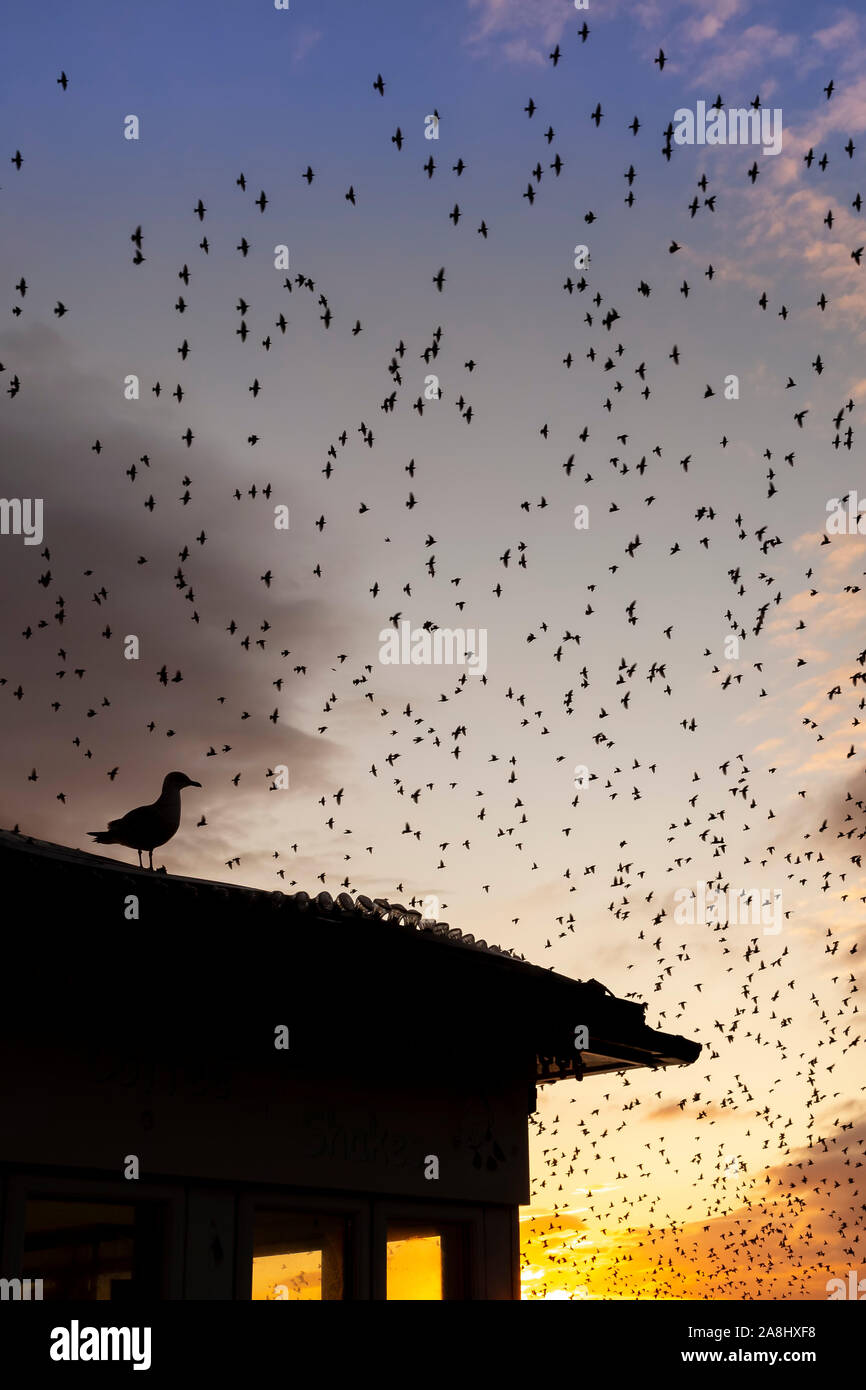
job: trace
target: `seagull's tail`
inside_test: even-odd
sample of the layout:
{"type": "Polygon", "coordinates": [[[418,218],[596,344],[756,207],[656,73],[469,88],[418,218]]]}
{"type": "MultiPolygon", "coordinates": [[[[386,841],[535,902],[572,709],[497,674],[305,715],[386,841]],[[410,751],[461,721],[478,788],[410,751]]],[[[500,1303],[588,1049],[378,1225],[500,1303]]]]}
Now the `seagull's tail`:
{"type": "Polygon", "coordinates": [[[96,843],[101,844],[110,844],[117,843],[113,836],[112,832],[108,830],[102,831],[92,831],[86,832],[94,838],[96,843]]]}

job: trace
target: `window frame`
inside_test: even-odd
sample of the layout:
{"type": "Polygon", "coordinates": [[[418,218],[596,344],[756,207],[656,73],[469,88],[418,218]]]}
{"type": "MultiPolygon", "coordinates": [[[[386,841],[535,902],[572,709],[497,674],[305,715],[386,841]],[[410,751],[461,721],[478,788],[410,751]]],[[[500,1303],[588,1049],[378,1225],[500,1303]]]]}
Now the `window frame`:
{"type": "Polygon", "coordinates": [[[387,1302],[387,1254],[388,1226],[393,1223],[404,1222],[408,1224],[457,1226],[461,1228],[462,1248],[460,1254],[463,1290],[458,1300],[443,1301],[476,1301],[484,1298],[484,1232],[483,1209],[478,1206],[389,1197],[382,1199],[373,1198],[371,1257],[371,1298],[387,1302]]]}
{"type": "Polygon", "coordinates": [[[367,1264],[363,1254],[370,1247],[370,1202],[349,1193],[344,1199],[338,1195],[315,1195],[306,1190],[294,1193],[281,1189],[263,1189],[252,1193],[244,1191],[238,1195],[235,1279],[235,1301],[251,1301],[252,1264],[254,1253],[254,1235],[256,1210],[279,1211],[341,1216],[347,1220],[347,1233],[344,1268],[344,1302],[366,1301],[370,1298],[367,1264]]]}
{"type": "Polygon", "coordinates": [[[185,1192],[181,1186],[119,1179],[112,1181],[94,1177],[90,1178],[7,1172],[5,1176],[5,1217],[3,1225],[2,1268],[8,1277],[21,1270],[24,1251],[26,1205],[28,1200],[51,1200],[130,1205],[147,1202],[159,1203],[165,1207],[165,1238],[162,1255],[159,1301],[179,1301],[183,1299],[185,1251],[185,1192]]]}

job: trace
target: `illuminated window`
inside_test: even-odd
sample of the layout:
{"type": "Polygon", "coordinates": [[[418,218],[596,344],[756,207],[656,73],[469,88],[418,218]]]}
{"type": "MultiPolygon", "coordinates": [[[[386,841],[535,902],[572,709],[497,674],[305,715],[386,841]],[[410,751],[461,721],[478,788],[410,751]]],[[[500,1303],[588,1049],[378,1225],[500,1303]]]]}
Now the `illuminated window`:
{"type": "Polygon", "coordinates": [[[461,1226],[440,1223],[428,1224],[389,1222],[387,1238],[387,1272],[386,1297],[389,1301],[412,1300],[438,1301],[463,1298],[464,1235],[461,1226]]]}
{"type": "Polygon", "coordinates": [[[258,1210],[255,1217],[251,1297],[253,1301],[339,1300],[345,1298],[344,1275],[347,1222],[343,1217],[313,1212],[258,1210]]]}

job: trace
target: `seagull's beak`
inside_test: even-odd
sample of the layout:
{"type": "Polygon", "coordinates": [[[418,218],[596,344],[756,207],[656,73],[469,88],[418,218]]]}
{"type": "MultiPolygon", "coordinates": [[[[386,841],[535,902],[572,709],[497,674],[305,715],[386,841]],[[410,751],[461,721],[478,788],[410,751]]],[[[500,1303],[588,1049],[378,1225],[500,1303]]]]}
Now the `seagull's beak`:
{"type": "Polygon", "coordinates": [[[187,785],[201,788],[202,783],[195,781],[189,781],[187,785]]]}

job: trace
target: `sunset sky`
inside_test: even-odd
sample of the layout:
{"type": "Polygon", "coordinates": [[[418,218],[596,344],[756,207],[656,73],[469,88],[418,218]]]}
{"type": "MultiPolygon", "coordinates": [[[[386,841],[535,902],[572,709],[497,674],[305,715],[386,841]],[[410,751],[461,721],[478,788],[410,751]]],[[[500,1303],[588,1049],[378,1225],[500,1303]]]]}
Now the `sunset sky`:
{"type": "Polygon", "coordinates": [[[171,872],[273,889],[363,893],[409,903],[540,964],[648,1003],[647,1023],[704,1044],[692,1068],[544,1086],[532,1128],[533,1203],[522,1214],[526,1298],[825,1299],[827,1279],[862,1270],[866,1121],[858,1003],[864,945],[866,534],[826,535],[827,501],[866,490],[859,433],[866,379],[866,211],[866,18],[852,6],[742,0],[570,1],[293,0],[285,13],[266,0],[71,6],[50,2],[6,15],[0,66],[0,257],[5,298],[0,339],[0,455],[4,497],[44,499],[43,544],[0,535],[1,825],[69,846],[91,848],[87,832],[157,796],[165,772],[189,774],[180,833],[154,858],[171,872]],[[675,111],[716,101],[782,109],[783,148],[662,146],[675,111]],[[398,621],[486,631],[487,673],[379,662],[380,632],[398,621]],[[675,894],[715,879],[729,892],[782,893],[783,929],[674,921],[675,894]],[[437,111],[439,140],[425,139],[425,116],[437,111]],[[140,638],[140,660],[123,658],[128,635],[140,638]],[[289,530],[274,528],[276,505],[290,508],[289,530]],[[140,378],[140,400],[124,399],[128,375],[140,378]],[[279,245],[289,247],[290,271],[273,268],[279,245]],[[127,116],[139,117],[140,139],[123,138],[127,116]],[[290,789],[269,790],[284,764],[290,789]],[[423,400],[432,373],[443,396],[423,400]]]}

